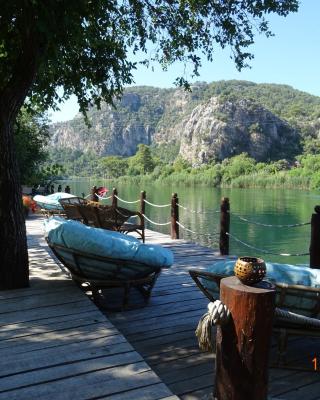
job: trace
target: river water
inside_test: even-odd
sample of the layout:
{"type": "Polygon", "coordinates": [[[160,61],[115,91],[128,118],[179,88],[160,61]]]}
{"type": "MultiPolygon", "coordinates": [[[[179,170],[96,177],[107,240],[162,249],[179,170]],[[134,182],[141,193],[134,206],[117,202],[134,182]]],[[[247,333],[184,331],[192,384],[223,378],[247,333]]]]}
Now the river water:
{"type": "MultiPolygon", "coordinates": [[[[230,243],[230,254],[239,256],[248,255],[260,256],[267,261],[275,261],[285,263],[303,264],[309,262],[309,256],[282,256],[277,254],[284,253],[288,254],[307,253],[309,249],[310,237],[310,225],[290,228],[282,227],[268,227],[257,225],[240,220],[239,216],[248,220],[263,224],[278,225],[296,224],[309,222],[315,205],[320,204],[320,194],[316,192],[309,192],[296,190],[268,189],[221,189],[205,187],[191,187],[177,186],[173,187],[161,184],[139,187],[132,185],[117,185],[119,197],[130,202],[138,199],[142,190],[146,190],[146,197],[149,202],[161,205],[170,204],[172,192],[177,192],[180,204],[188,209],[180,208],[180,223],[198,234],[193,234],[180,228],[180,237],[218,249],[218,237],[214,235],[219,231],[219,210],[221,198],[227,196],[230,200],[231,218],[230,233],[235,237],[259,250],[249,248],[231,238],[230,243]],[[262,250],[275,254],[265,254],[262,250]]],[[[109,187],[110,193],[115,183],[108,181],[83,179],[78,181],[67,181],[61,182],[62,186],[69,184],[72,193],[77,195],[88,194],[93,185],[109,187]]],[[[155,222],[164,223],[170,221],[170,207],[154,207],[146,205],[146,216],[155,222]]],[[[170,226],[156,226],[147,222],[147,226],[151,229],[166,233],[170,233],[170,226]]],[[[133,210],[139,208],[139,204],[128,204],[118,201],[119,205],[133,210]]],[[[110,204],[110,200],[104,200],[103,203],[110,204]]]]}

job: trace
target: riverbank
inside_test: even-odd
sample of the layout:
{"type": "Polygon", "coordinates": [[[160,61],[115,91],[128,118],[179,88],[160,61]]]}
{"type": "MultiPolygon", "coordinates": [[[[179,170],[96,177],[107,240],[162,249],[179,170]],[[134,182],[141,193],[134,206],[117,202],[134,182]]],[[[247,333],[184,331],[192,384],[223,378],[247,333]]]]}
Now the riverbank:
{"type": "Polygon", "coordinates": [[[148,175],[130,176],[123,176],[111,181],[121,185],[125,184],[143,186],[156,183],[166,185],[184,185],[188,187],[195,186],[206,186],[216,188],[247,188],[280,189],[290,189],[309,190],[313,189],[312,181],[312,177],[308,176],[293,176],[287,171],[282,171],[275,174],[257,173],[239,176],[233,179],[224,181],[221,176],[219,177],[209,172],[207,173],[203,172],[187,173],[183,172],[179,173],[173,173],[168,176],[164,177],[161,176],[157,178],[152,174],[148,175]]]}

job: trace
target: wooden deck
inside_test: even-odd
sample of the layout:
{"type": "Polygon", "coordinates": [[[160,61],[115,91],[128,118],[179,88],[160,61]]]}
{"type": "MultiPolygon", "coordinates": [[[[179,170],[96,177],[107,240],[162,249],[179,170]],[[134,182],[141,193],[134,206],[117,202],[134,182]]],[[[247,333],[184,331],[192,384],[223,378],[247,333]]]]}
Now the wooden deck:
{"type": "Polygon", "coordinates": [[[171,392],[121,334],[90,300],[60,269],[50,255],[43,237],[41,218],[35,217],[27,221],[31,274],[31,286],[27,289],[0,292],[0,400],[33,400],[110,399],[114,400],[137,399],[175,399],[171,392]]]}
{"type": "MultiPolygon", "coordinates": [[[[187,271],[191,268],[204,268],[218,258],[218,254],[208,248],[182,241],[172,241],[168,236],[148,231],[146,241],[161,244],[172,249],[175,256],[174,266],[161,274],[154,289],[149,305],[143,308],[117,313],[105,312],[106,319],[92,302],[62,273],[49,253],[42,235],[41,218],[32,218],[27,222],[28,230],[31,268],[31,288],[0,293],[0,400],[67,399],[141,399],[180,398],[185,400],[208,399],[212,391],[214,378],[214,354],[203,353],[199,351],[194,333],[197,322],[206,309],[207,301],[202,293],[196,288],[187,271]]],[[[288,368],[270,368],[269,383],[270,399],[313,400],[320,399],[320,371],[313,373],[311,360],[316,356],[320,365],[320,340],[309,338],[292,338],[288,347],[288,368]],[[302,372],[294,368],[305,366],[309,370],[302,372]]]]}
{"type": "MultiPolygon", "coordinates": [[[[214,354],[203,353],[199,351],[194,331],[200,318],[206,310],[208,301],[193,282],[188,273],[190,268],[204,268],[209,265],[215,260],[222,257],[211,249],[196,244],[183,241],[173,241],[166,235],[154,232],[148,231],[146,243],[158,243],[169,248],[174,252],[175,262],[173,267],[163,272],[158,280],[149,304],[145,308],[118,313],[107,313],[108,319],[117,327],[174,394],[185,400],[207,399],[213,391],[214,371],[214,354]]],[[[301,400],[320,400],[320,370],[316,372],[312,371],[312,359],[317,356],[320,365],[320,340],[313,338],[290,338],[288,349],[286,368],[270,368],[269,375],[269,388],[270,398],[276,399],[301,400]],[[297,371],[302,367],[308,371],[297,371]]],[[[274,338],[271,361],[275,364],[276,356],[276,338],[274,338]]]]}

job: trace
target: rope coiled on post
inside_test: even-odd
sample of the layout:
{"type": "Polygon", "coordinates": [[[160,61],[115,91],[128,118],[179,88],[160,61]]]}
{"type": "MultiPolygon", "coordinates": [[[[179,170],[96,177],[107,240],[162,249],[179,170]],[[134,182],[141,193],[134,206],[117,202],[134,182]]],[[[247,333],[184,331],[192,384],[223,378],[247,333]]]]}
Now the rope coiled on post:
{"type": "Polygon", "coordinates": [[[198,339],[199,348],[204,351],[208,351],[211,352],[215,350],[213,345],[214,341],[213,333],[212,329],[213,325],[222,325],[228,322],[230,315],[230,310],[219,300],[217,300],[208,304],[208,312],[203,315],[200,320],[197,327],[195,333],[198,339]]]}
{"type": "MultiPolygon", "coordinates": [[[[223,304],[220,300],[217,300],[208,304],[208,312],[202,316],[199,322],[195,333],[198,339],[199,348],[204,351],[212,352],[215,350],[214,345],[215,342],[212,327],[215,325],[223,325],[227,323],[231,315],[230,311],[227,306],[223,304]]],[[[275,308],[275,322],[287,322],[305,327],[316,328],[320,329],[320,320],[315,318],[308,317],[285,310],[279,308],[275,308]]]]}
{"type": "Polygon", "coordinates": [[[290,254],[288,253],[274,253],[267,250],[258,248],[249,244],[244,242],[231,234],[227,232],[226,234],[235,241],[247,247],[258,251],[262,253],[267,254],[278,256],[294,257],[295,256],[306,256],[310,254],[309,252],[305,253],[290,254]]]}

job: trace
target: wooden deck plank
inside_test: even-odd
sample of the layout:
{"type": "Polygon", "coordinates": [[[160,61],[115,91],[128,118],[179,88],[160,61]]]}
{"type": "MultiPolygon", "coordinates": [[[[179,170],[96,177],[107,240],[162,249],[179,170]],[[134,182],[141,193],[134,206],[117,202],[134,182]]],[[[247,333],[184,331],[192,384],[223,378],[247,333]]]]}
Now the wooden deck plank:
{"type": "MultiPolygon", "coordinates": [[[[12,291],[0,292],[0,377],[0,399],[44,398],[49,399],[86,399],[95,398],[116,400],[137,399],[174,399],[195,400],[209,398],[213,388],[215,355],[199,351],[194,333],[198,320],[206,310],[207,301],[189,276],[188,269],[205,268],[217,259],[224,259],[217,252],[206,247],[183,240],[173,241],[166,235],[148,231],[146,243],[158,243],[172,250],[175,258],[174,267],[163,271],[158,280],[149,303],[146,307],[119,313],[104,312],[110,321],[103,323],[103,317],[81,291],[78,298],[75,294],[77,290],[61,269],[57,267],[42,237],[40,220],[36,218],[28,222],[29,235],[28,240],[32,270],[30,288],[12,291]],[[43,300],[39,305],[36,299],[43,300]],[[112,328],[110,322],[117,328],[112,328]]],[[[269,387],[270,399],[311,400],[320,399],[320,375],[314,372],[305,372],[284,368],[270,368],[269,387]]],[[[298,338],[289,341],[288,361],[289,365],[307,364],[311,354],[320,354],[319,340],[302,340],[298,338]]],[[[273,358],[277,347],[275,343],[271,351],[273,358]]]]}
{"type": "MultiPolygon", "coordinates": [[[[204,296],[197,288],[189,275],[188,270],[194,268],[204,269],[215,260],[224,259],[217,252],[197,244],[183,241],[175,242],[162,235],[152,235],[151,231],[148,235],[147,242],[157,243],[173,250],[175,261],[173,267],[163,271],[157,282],[148,306],[139,310],[132,310],[122,313],[106,313],[110,319],[174,393],[184,400],[193,400],[207,398],[213,390],[214,374],[214,354],[203,353],[199,351],[194,334],[199,319],[206,310],[207,301],[204,296]]],[[[299,399],[293,395],[297,390],[302,392],[303,388],[297,382],[306,380],[306,387],[315,385],[315,376],[313,372],[294,371],[290,369],[270,368],[269,386],[270,398],[279,399],[299,399]]],[[[302,360],[308,358],[311,349],[318,354],[315,342],[308,343],[300,338],[292,342],[291,352],[288,352],[288,359],[291,364],[302,364],[302,360]]],[[[314,398],[312,393],[310,400],[320,399],[320,395],[314,398]]],[[[272,351],[276,350],[275,344],[272,351]]]]}
{"type": "Polygon", "coordinates": [[[68,277],[52,256],[43,238],[40,218],[35,217],[27,221],[30,268],[30,288],[0,292],[0,399],[46,399],[63,400],[103,398],[113,399],[140,398],[153,400],[163,398],[176,398],[169,389],[119,331],[92,302],[68,277]]]}

